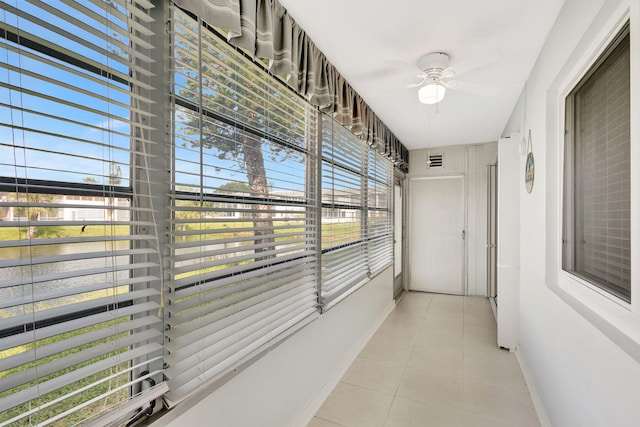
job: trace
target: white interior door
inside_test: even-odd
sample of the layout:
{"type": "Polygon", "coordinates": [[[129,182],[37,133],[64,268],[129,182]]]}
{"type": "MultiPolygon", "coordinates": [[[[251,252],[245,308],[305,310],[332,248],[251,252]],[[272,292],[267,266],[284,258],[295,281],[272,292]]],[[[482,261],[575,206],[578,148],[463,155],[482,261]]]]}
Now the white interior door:
{"type": "Polygon", "coordinates": [[[464,177],[447,177],[435,179],[415,179],[411,181],[410,242],[410,289],[424,291],[460,295],[464,295],[464,243],[465,233],[464,208],[464,177]]]}

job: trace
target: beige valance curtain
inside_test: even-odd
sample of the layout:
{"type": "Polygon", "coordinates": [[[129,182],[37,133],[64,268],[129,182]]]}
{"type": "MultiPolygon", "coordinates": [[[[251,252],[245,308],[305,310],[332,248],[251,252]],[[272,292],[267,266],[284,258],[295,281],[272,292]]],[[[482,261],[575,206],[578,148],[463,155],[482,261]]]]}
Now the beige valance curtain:
{"type": "Polygon", "coordinates": [[[298,92],[323,111],[332,113],[337,121],[348,127],[382,154],[393,160],[397,166],[404,170],[408,169],[408,151],[354,90],[277,0],[174,0],[178,6],[195,14],[211,25],[226,31],[229,42],[256,57],[268,60],[271,72],[282,77],[298,92]]]}

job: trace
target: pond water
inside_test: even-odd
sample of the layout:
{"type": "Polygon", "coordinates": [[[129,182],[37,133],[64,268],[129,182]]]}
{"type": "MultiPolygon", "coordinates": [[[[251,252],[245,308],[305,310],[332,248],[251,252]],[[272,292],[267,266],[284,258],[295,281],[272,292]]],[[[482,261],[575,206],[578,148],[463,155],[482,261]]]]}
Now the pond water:
{"type": "MultiPolygon", "coordinates": [[[[128,256],[117,256],[115,257],[99,257],[80,260],[13,266],[0,268],[0,304],[5,305],[11,300],[24,298],[29,300],[56,290],[85,287],[102,283],[109,283],[116,279],[125,279],[129,276],[127,270],[114,273],[93,274],[31,282],[30,277],[35,278],[52,275],[60,275],[92,269],[109,268],[120,265],[125,265],[128,261],[128,256]],[[26,284],[15,284],[17,280],[26,284]]],[[[34,246],[30,248],[0,248],[0,260],[16,260],[77,253],[102,252],[112,249],[103,242],[83,243],[34,246]]],[[[23,304],[12,307],[0,309],[0,317],[10,317],[23,313],[29,304],[23,304]]],[[[115,244],[113,249],[126,249],[130,243],[126,241],[120,241],[115,244]]],[[[64,302],[58,299],[58,303],[64,302]]]]}
{"type": "MultiPolygon", "coordinates": [[[[0,318],[12,317],[30,311],[31,301],[54,291],[75,288],[85,288],[93,285],[113,283],[115,279],[123,280],[129,277],[129,270],[96,274],[86,274],[74,276],[72,272],[79,272],[83,270],[100,269],[112,270],[114,267],[128,265],[129,256],[117,256],[115,257],[99,257],[79,260],[22,265],[0,268],[0,318]],[[70,272],[72,277],[64,277],[43,281],[38,279],[32,282],[30,278],[39,278],[43,276],[63,275],[70,272]],[[10,300],[22,299],[21,304],[8,307],[10,300]],[[27,282],[15,285],[16,281],[27,282]]],[[[79,253],[103,252],[113,250],[126,250],[130,241],[118,241],[111,248],[111,243],[98,242],[34,246],[22,248],[0,248],[0,260],[16,260],[79,253]]],[[[188,265],[236,256],[246,253],[239,248],[252,242],[232,242],[221,245],[209,245],[202,247],[184,248],[177,251],[177,255],[185,255],[189,253],[206,252],[236,248],[238,250],[212,256],[195,257],[177,263],[176,267],[184,267],[188,265]]],[[[39,304],[38,309],[44,309],[82,299],[82,292],[75,295],[44,301],[39,304]]],[[[102,288],[109,288],[108,284],[102,288]]]]}

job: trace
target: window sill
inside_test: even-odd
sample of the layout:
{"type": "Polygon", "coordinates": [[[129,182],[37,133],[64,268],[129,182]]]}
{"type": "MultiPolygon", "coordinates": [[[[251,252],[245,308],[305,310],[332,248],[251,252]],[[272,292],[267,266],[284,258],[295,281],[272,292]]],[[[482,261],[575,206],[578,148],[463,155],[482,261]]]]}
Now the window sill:
{"type": "Polygon", "coordinates": [[[559,271],[557,284],[549,286],[561,299],[575,310],[608,338],[636,361],[640,363],[640,319],[631,311],[631,305],[609,294],[586,281],[564,271],[559,271]]]}
{"type": "Polygon", "coordinates": [[[349,288],[341,294],[327,303],[327,304],[322,307],[322,313],[325,313],[332,308],[338,304],[349,296],[354,293],[365,285],[371,281],[368,277],[363,279],[354,285],[349,288]]]}
{"type": "Polygon", "coordinates": [[[366,277],[335,298],[330,301],[322,307],[322,313],[326,312],[332,308],[364,286],[370,282],[385,271],[392,266],[392,262],[390,262],[381,267],[377,272],[366,277]]]}

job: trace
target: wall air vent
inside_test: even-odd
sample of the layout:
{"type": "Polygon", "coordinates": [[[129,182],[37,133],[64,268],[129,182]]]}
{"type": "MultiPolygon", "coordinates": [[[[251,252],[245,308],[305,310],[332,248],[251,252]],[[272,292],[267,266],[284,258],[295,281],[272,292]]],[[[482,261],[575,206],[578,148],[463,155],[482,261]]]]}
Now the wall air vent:
{"type": "Polygon", "coordinates": [[[427,168],[431,169],[432,168],[442,168],[443,166],[443,153],[432,154],[430,153],[428,154],[427,163],[427,168]]]}

